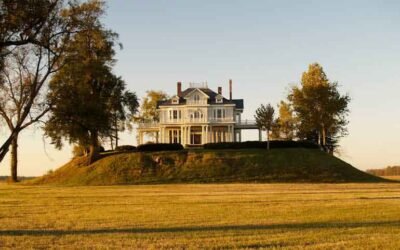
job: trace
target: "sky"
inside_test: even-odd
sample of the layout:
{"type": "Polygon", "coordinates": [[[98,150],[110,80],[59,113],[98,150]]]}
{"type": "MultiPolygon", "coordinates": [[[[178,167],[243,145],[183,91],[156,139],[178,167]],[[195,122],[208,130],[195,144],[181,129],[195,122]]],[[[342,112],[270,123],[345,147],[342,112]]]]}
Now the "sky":
{"type": "MultiPolygon", "coordinates": [[[[106,26],[119,34],[123,49],[117,51],[115,73],[124,78],[129,88],[143,98],[146,90],[162,90],[173,96],[176,91],[176,82],[181,81],[184,88],[191,82],[207,82],[209,87],[215,90],[222,85],[223,93],[227,94],[229,78],[233,80],[233,98],[244,99],[245,104],[244,119],[253,119],[255,109],[262,103],[276,104],[286,97],[289,85],[299,84],[301,75],[311,63],[317,62],[322,65],[329,79],[339,83],[341,93],[348,93],[351,97],[348,136],[342,139],[339,157],[362,170],[400,164],[399,144],[400,140],[400,1],[261,1],[211,0],[197,1],[187,0],[141,1],[109,0],[107,14],[103,19],[106,26]]],[[[54,149],[38,127],[23,132],[20,142],[19,174],[27,176],[41,175],[60,166],[71,158],[71,148],[67,145],[60,151],[54,149]]],[[[121,144],[136,144],[135,133],[124,133],[121,144]]],[[[9,175],[9,160],[5,159],[0,165],[0,175],[9,175]]],[[[247,132],[243,139],[257,140],[257,133],[247,132]]],[[[5,137],[6,131],[0,129],[0,140],[5,137]]]]}

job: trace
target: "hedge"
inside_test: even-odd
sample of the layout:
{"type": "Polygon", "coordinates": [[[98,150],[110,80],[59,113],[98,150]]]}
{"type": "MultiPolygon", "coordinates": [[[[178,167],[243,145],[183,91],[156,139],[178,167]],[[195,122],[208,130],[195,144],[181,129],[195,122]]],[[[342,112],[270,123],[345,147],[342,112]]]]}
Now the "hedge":
{"type": "MultiPolygon", "coordinates": [[[[204,149],[235,149],[258,148],[267,148],[267,142],[265,141],[246,141],[244,142],[231,142],[213,143],[209,143],[204,145],[204,149]]],[[[312,142],[308,141],[270,141],[270,147],[271,149],[276,148],[309,148],[318,149],[319,147],[318,145],[312,142]]]]}
{"type": "Polygon", "coordinates": [[[143,152],[154,151],[173,151],[182,150],[184,149],[182,145],[178,143],[168,144],[170,143],[157,143],[153,144],[144,144],[140,145],[137,147],[137,151],[143,152]]]}
{"type": "Polygon", "coordinates": [[[136,149],[136,147],[132,145],[120,145],[122,146],[117,146],[115,149],[115,151],[135,151],[136,149]]]}

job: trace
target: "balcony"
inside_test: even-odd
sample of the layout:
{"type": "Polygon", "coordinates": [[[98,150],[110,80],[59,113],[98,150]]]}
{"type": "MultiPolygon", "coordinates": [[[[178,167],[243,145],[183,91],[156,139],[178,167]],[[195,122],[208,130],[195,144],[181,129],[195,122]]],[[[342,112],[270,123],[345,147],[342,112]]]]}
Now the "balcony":
{"type": "Polygon", "coordinates": [[[146,122],[142,122],[138,123],[138,128],[143,129],[157,129],[159,126],[159,122],[153,121],[148,121],[146,122]]]}

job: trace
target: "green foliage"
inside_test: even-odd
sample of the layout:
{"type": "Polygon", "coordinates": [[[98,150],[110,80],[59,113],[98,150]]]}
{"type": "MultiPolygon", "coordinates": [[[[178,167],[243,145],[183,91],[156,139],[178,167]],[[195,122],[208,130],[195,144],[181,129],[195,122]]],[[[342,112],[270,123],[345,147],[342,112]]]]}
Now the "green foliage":
{"type": "Polygon", "coordinates": [[[338,90],[338,84],[335,82],[330,82],[327,78],[325,73],[320,65],[316,63],[309,66],[308,71],[303,73],[301,87],[296,86],[292,88],[288,98],[298,121],[297,136],[302,139],[308,139],[317,137],[315,141],[324,147],[331,146],[328,142],[332,143],[342,136],[346,135],[347,115],[349,111],[348,106],[351,98],[347,95],[341,95],[338,90]]]}
{"type": "Polygon", "coordinates": [[[151,90],[146,92],[146,96],[143,99],[142,104],[140,108],[140,114],[136,119],[136,120],[141,121],[158,121],[159,119],[159,115],[157,111],[157,104],[159,101],[163,101],[167,99],[168,99],[168,95],[165,92],[161,91],[151,90]]]}
{"type": "Polygon", "coordinates": [[[173,151],[182,150],[184,149],[181,143],[151,143],[149,144],[142,144],[137,147],[137,150],[141,152],[160,151],[173,151]]]}
{"type": "Polygon", "coordinates": [[[97,156],[99,137],[109,135],[112,130],[113,119],[112,115],[113,107],[113,91],[120,86],[124,86],[121,81],[112,74],[111,69],[114,63],[114,48],[117,35],[111,31],[104,28],[100,20],[104,10],[103,2],[92,1],[82,4],[82,8],[76,11],[83,29],[74,35],[63,58],[64,67],[56,73],[50,84],[49,101],[53,104],[50,117],[45,127],[45,134],[50,138],[57,148],[61,148],[64,140],[81,145],[88,145],[90,150],[88,163],[92,162],[97,156]]]}
{"type": "Polygon", "coordinates": [[[273,138],[277,139],[290,140],[294,139],[295,137],[296,120],[294,116],[293,109],[289,103],[283,101],[282,100],[278,106],[279,110],[279,116],[276,120],[272,129],[273,138]]]}
{"type": "MultiPolygon", "coordinates": [[[[256,141],[246,141],[244,142],[231,142],[213,143],[209,143],[204,145],[204,149],[236,149],[263,148],[263,149],[267,148],[268,144],[268,142],[256,141]]],[[[274,149],[275,148],[306,148],[317,149],[320,147],[319,146],[312,142],[308,141],[279,141],[275,140],[277,141],[271,141],[269,142],[270,148],[274,149]]]]}
{"type": "Polygon", "coordinates": [[[132,130],[132,123],[134,119],[134,115],[137,113],[139,105],[138,99],[136,93],[126,90],[126,85],[124,81],[119,77],[114,77],[114,87],[112,90],[109,101],[109,109],[111,113],[112,124],[111,126],[112,128],[109,136],[111,144],[111,148],[113,148],[113,143],[117,148],[119,138],[118,133],[123,131],[127,128],[132,130]]]}
{"type": "Polygon", "coordinates": [[[265,130],[267,135],[267,149],[269,149],[269,144],[270,132],[273,128],[275,123],[274,116],[275,111],[271,104],[264,105],[262,104],[256,111],[255,117],[258,128],[262,130],[265,130]]]}
{"type": "Polygon", "coordinates": [[[120,145],[122,146],[117,146],[115,149],[115,151],[136,151],[136,147],[132,145],[120,145]]]}

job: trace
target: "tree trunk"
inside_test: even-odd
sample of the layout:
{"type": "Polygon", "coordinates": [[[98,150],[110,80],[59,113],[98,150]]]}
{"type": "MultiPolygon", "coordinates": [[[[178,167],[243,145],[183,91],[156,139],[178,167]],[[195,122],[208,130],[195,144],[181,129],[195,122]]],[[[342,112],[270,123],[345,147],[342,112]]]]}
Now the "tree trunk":
{"type": "Polygon", "coordinates": [[[13,182],[18,182],[18,176],[17,172],[18,162],[18,134],[16,134],[13,139],[11,145],[11,176],[10,181],[13,182]]]}
{"type": "Polygon", "coordinates": [[[115,134],[115,148],[119,147],[118,146],[118,142],[119,138],[118,137],[118,130],[116,127],[115,134]]]}
{"type": "Polygon", "coordinates": [[[270,145],[269,134],[269,130],[267,130],[266,134],[267,132],[267,150],[270,150],[270,145]]]}
{"type": "Polygon", "coordinates": [[[318,142],[318,145],[322,146],[321,145],[321,133],[318,129],[318,140],[317,138],[318,142]]]}
{"type": "Polygon", "coordinates": [[[326,130],[324,124],[322,127],[322,144],[325,148],[326,144],[326,130]]]}
{"type": "Polygon", "coordinates": [[[110,136],[110,142],[111,150],[115,150],[114,149],[113,137],[111,134],[110,136]]]}
{"type": "Polygon", "coordinates": [[[1,163],[3,159],[4,159],[7,154],[9,150],[9,148],[11,145],[14,137],[16,133],[14,130],[11,134],[3,144],[0,148],[0,161],[1,163]]]}
{"type": "Polygon", "coordinates": [[[87,165],[91,165],[93,163],[98,159],[99,159],[99,150],[98,139],[98,135],[97,131],[91,131],[90,133],[91,139],[91,143],[89,147],[89,154],[88,156],[87,165]]]}

